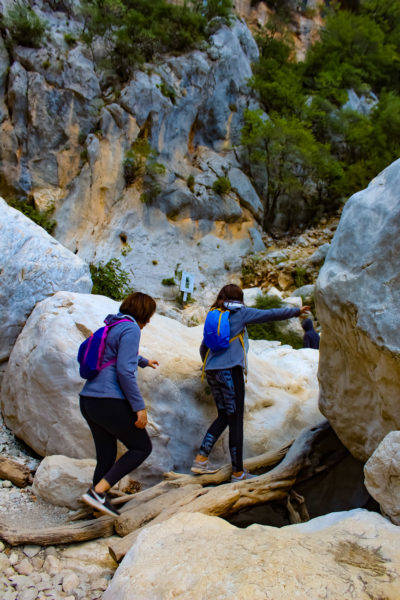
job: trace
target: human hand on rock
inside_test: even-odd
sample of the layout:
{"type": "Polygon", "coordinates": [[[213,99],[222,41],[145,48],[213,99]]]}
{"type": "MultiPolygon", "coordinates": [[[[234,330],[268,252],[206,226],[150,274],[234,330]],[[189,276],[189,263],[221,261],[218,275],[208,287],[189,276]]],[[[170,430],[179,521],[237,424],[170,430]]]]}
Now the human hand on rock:
{"type": "Polygon", "coordinates": [[[158,365],[159,367],[159,362],[156,360],[149,359],[148,362],[148,366],[154,369],[156,369],[158,365]]]}
{"type": "Polygon", "coordinates": [[[306,305],[300,308],[300,316],[304,314],[304,313],[311,312],[311,307],[306,305]]]}

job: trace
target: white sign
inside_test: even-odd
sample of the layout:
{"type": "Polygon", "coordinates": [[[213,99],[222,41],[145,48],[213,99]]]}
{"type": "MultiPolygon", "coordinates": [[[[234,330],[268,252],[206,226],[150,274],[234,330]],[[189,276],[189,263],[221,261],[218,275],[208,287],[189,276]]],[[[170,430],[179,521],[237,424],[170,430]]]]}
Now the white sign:
{"type": "Polygon", "coordinates": [[[182,272],[181,284],[180,285],[180,290],[184,293],[183,297],[183,301],[186,301],[188,292],[190,294],[194,293],[193,292],[194,286],[194,276],[191,274],[187,272],[182,272]]]}

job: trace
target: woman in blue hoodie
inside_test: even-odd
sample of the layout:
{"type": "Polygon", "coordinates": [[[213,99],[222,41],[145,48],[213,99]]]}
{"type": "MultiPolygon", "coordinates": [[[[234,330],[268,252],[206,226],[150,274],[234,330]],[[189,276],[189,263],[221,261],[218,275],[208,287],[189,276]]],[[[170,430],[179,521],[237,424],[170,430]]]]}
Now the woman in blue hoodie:
{"type": "Polygon", "coordinates": [[[107,325],[123,320],[108,330],[102,364],[111,363],[103,369],[92,379],[86,382],[80,394],[80,405],[81,411],[91,430],[95,445],[97,462],[93,478],[93,486],[81,497],[84,502],[106,514],[115,515],[120,514],[107,499],[106,492],[124,476],[137,467],[148,457],[152,449],[151,442],[146,430],[147,416],[145,405],[137,383],[137,368],[149,366],[155,369],[159,363],[155,360],[149,360],[138,355],[141,330],[150,320],[156,309],[156,304],[153,298],[140,292],[130,294],[122,303],[117,315],[108,315],[105,321],[107,325]],[[116,461],[118,439],[129,449],[126,453],[116,461]]]}
{"type": "Polygon", "coordinates": [[[246,307],[243,303],[243,290],[235,284],[228,284],[221,289],[211,309],[229,310],[230,337],[232,341],[226,349],[214,353],[208,349],[203,340],[200,349],[201,359],[206,361],[204,366],[207,380],[217,407],[217,417],[208,430],[204,437],[198,453],[194,460],[191,471],[196,474],[217,472],[217,468],[213,468],[208,461],[208,457],[215,443],[225,429],[229,426],[229,445],[232,467],[231,481],[239,481],[253,477],[243,469],[243,421],[245,392],[244,377],[244,371],[246,364],[246,354],[248,350],[248,338],[245,326],[249,324],[283,320],[298,316],[309,310],[308,305],[301,308],[282,308],[263,310],[246,307]],[[242,332],[244,340],[239,339],[242,332]]]}

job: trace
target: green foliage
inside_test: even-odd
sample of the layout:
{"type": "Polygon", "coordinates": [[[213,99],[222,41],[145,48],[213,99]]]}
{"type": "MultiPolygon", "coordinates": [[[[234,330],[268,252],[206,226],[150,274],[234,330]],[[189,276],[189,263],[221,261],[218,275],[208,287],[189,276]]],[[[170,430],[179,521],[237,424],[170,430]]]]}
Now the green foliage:
{"type": "Polygon", "coordinates": [[[127,241],[124,245],[123,249],[121,251],[121,255],[125,257],[132,251],[132,248],[128,242],[127,241]]]}
{"type": "Polygon", "coordinates": [[[276,113],[271,113],[270,118],[266,119],[261,111],[245,111],[245,123],[242,133],[242,143],[249,148],[251,161],[265,164],[268,174],[268,180],[265,198],[264,227],[266,228],[275,212],[278,201],[281,197],[295,197],[311,199],[315,202],[323,202],[329,199],[328,192],[340,178],[342,174],[341,166],[329,152],[329,146],[320,143],[316,140],[308,123],[294,115],[281,116],[276,113]]]}
{"type": "Polygon", "coordinates": [[[134,291],[129,284],[130,278],[129,273],[123,270],[121,263],[118,259],[112,258],[106,263],[101,261],[96,265],[92,263],[90,264],[90,268],[93,284],[92,294],[104,295],[116,300],[121,300],[134,291]]]}
{"type": "Polygon", "coordinates": [[[302,74],[301,70],[292,59],[294,48],[290,37],[280,32],[278,33],[267,28],[264,36],[258,36],[257,40],[260,50],[260,59],[254,66],[253,71],[254,75],[250,82],[254,88],[258,92],[267,112],[277,111],[281,114],[297,112],[301,108],[305,100],[303,89],[302,74]]]}
{"type": "MultiPolygon", "coordinates": [[[[262,191],[265,207],[264,229],[268,227],[282,199],[290,203],[291,209],[288,219],[296,217],[297,207],[301,207],[303,222],[312,221],[324,212],[332,212],[350,195],[366,186],[373,177],[400,155],[399,121],[400,97],[400,0],[365,0],[361,3],[345,4],[353,10],[338,9],[344,3],[331,3],[325,26],[321,31],[320,40],[311,47],[304,62],[296,62],[293,47],[281,22],[269,20],[269,26],[258,39],[261,60],[254,66],[251,84],[256,91],[269,118],[261,111],[247,111],[242,132],[242,143],[247,147],[250,165],[262,165],[266,170],[268,183],[262,191]],[[359,94],[368,94],[372,91],[380,97],[379,105],[367,115],[342,108],[347,101],[349,88],[353,88],[359,94]]],[[[279,12],[279,3],[272,1],[268,4],[279,12]]]]}
{"type": "Polygon", "coordinates": [[[47,26],[47,22],[41,19],[29,5],[26,1],[20,0],[16,0],[8,10],[4,19],[4,24],[13,42],[20,45],[24,46],[37,48],[41,46],[42,42],[47,26]]]}
{"type": "Polygon", "coordinates": [[[301,287],[309,283],[311,283],[311,281],[308,275],[307,270],[301,267],[296,267],[293,273],[293,277],[295,284],[297,288],[301,287]]]}
{"type": "Polygon", "coordinates": [[[340,104],[345,100],[345,90],[352,87],[358,92],[364,92],[366,83],[377,91],[390,82],[392,73],[399,68],[400,57],[393,43],[385,39],[385,34],[379,24],[365,14],[357,14],[347,11],[339,11],[327,18],[326,27],[321,31],[321,40],[314,44],[308,54],[304,67],[304,76],[308,86],[312,88],[313,92],[317,91],[320,95],[340,104]]]}
{"type": "Polygon", "coordinates": [[[213,191],[219,195],[223,195],[228,193],[231,189],[231,185],[230,181],[227,177],[223,176],[221,176],[216,179],[213,183],[212,187],[213,191]]]}
{"type": "Polygon", "coordinates": [[[76,39],[74,35],[68,32],[67,31],[64,35],[64,41],[70,46],[72,46],[76,44],[76,39]]]}
{"type": "Polygon", "coordinates": [[[195,179],[193,175],[190,175],[187,180],[187,185],[189,189],[193,194],[194,191],[195,179]]]}
{"type": "Polygon", "coordinates": [[[54,211],[54,207],[48,209],[44,211],[40,211],[35,208],[33,201],[25,200],[26,201],[9,200],[8,205],[18,210],[33,221],[44,229],[51,235],[57,223],[54,219],[50,218],[54,211]]]}
{"type": "Polygon", "coordinates": [[[168,277],[170,278],[166,278],[162,279],[161,284],[165,286],[175,286],[176,284],[174,277],[168,277]]]}
{"type": "Polygon", "coordinates": [[[134,67],[151,61],[160,54],[167,52],[177,53],[189,50],[197,43],[207,37],[206,27],[209,20],[216,16],[228,17],[231,9],[231,0],[209,0],[205,3],[198,1],[175,5],[164,0],[87,0],[81,0],[81,12],[85,24],[82,40],[91,45],[95,37],[103,37],[104,47],[109,49],[109,62],[117,74],[124,79],[128,77],[134,67]]]}
{"type": "Polygon", "coordinates": [[[157,154],[151,147],[148,141],[142,138],[138,138],[133,144],[131,149],[126,152],[123,165],[126,185],[131,185],[137,178],[142,177],[144,190],[140,198],[143,203],[150,203],[161,193],[162,189],[158,179],[159,176],[165,174],[165,166],[161,163],[157,162],[157,154]]]}
{"type": "MultiPolygon", "coordinates": [[[[260,339],[272,341],[278,341],[284,344],[288,344],[297,349],[301,348],[303,346],[302,339],[292,333],[283,333],[280,329],[278,323],[273,321],[274,322],[248,325],[247,328],[248,334],[250,339],[260,339]]],[[[256,297],[255,307],[264,310],[277,308],[281,308],[283,305],[282,301],[276,297],[264,295],[260,295],[256,297]]]]}
{"type": "Polygon", "coordinates": [[[172,87],[168,86],[164,81],[162,83],[157,85],[163,95],[171,100],[171,101],[174,105],[176,100],[176,95],[175,91],[172,87]]]}

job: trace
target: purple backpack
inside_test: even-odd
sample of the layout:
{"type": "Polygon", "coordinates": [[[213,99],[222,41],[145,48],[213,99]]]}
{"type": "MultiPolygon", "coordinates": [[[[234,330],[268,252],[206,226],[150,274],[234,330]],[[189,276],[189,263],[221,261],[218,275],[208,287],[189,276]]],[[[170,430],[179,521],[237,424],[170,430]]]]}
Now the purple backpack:
{"type": "Polygon", "coordinates": [[[80,375],[83,379],[91,380],[102,370],[108,366],[116,363],[117,359],[115,357],[106,363],[102,364],[107,335],[110,328],[119,323],[124,322],[132,322],[131,319],[122,319],[109,324],[107,324],[95,332],[82,343],[79,348],[77,359],[79,363],[80,367],[79,371],[80,375]]]}

